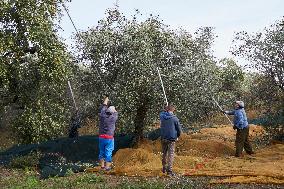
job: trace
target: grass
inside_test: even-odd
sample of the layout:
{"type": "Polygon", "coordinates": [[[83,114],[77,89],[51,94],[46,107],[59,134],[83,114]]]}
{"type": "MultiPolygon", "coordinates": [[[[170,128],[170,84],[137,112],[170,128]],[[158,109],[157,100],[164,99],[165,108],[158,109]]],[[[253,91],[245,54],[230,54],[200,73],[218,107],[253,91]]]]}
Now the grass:
{"type": "Polygon", "coordinates": [[[15,170],[6,170],[11,172],[7,177],[1,177],[0,182],[0,188],[15,189],[21,188],[34,189],[32,188],[41,189],[47,189],[52,188],[56,189],[67,188],[78,188],[82,189],[87,188],[106,188],[105,179],[100,175],[87,173],[77,174],[71,174],[66,177],[55,177],[43,180],[40,180],[38,175],[36,171],[27,169],[25,170],[19,169],[15,170]]]}
{"type": "Polygon", "coordinates": [[[70,172],[67,177],[54,177],[47,179],[43,180],[39,179],[39,175],[35,170],[26,168],[27,169],[6,169],[0,167],[0,188],[7,189],[34,189],[32,188],[41,189],[55,189],[74,188],[87,189],[91,188],[106,189],[161,189],[165,188],[174,189],[183,189],[208,188],[208,179],[196,179],[181,177],[174,178],[166,177],[149,178],[137,177],[121,177],[102,174],[86,173],[74,173],[70,172]]]}
{"type": "Polygon", "coordinates": [[[124,179],[121,184],[120,184],[115,188],[124,189],[162,189],[166,186],[160,181],[151,181],[144,179],[136,181],[130,180],[124,179]]]}
{"type": "Polygon", "coordinates": [[[30,189],[64,189],[66,188],[71,189],[75,188],[86,189],[94,188],[99,189],[164,189],[201,189],[205,188],[212,189],[244,188],[250,189],[257,188],[281,188],[281,186],[271,185],[256,185],[252,184],[248,185],[242,184],[221,184],[215,185],[209,184],[212,177],[153,177],[149,178],[143,177],[128,177],[116,176],[108,175],[100,173],[76,173],[71,172],[65,177],[54,177],[47,179],[39,179],[39,175],[36,170],[30,168],[22,169],[7,169],[0,166],[0,188],[7,189],[23,189],[21,188],[30,189]]]}

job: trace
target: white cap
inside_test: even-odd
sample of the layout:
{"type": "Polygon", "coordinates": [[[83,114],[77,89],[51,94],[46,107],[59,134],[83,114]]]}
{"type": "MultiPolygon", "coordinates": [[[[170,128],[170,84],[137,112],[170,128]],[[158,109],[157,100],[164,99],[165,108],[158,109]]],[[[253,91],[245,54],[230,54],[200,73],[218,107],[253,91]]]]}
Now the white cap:
{"type": "Polygon", "coordinates": [[[244,102],[242,101],[236,101],[236,105],[237,104],[242,108],[244,108],[244,102]]]}

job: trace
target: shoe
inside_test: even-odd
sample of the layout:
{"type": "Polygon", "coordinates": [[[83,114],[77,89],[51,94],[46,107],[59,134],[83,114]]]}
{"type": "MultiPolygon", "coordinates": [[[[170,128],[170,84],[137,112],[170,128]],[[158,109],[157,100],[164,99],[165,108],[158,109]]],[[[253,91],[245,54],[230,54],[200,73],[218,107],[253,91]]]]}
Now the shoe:
{"type": "Polygon", "coordinates": [[[105,169],[103,170],[108,171],[112,170],[111,169],[111,167],[112,163],[110,162],[106,162],[105,165],[105,169]]]}
{"type": "Polygon", "coordinates": [[[235,154],[235,157],[242,158],[245,156],[242,154],[235,154]]]}
{"type": "Polygon", "coordinates": [[[173,177],[177,175],[173,172],[173,171],[169,171],[168,170],[167,175],[173,177]]]}
{"type": "Polygon", "coordinates": [[[253,152],[247,152],[248,155],[254,155],[256,153],[252,151],[253,152]]]}
{"type": "Polygon", "coordinates": [[[105,167],[105,163],[104,159],[100,159],[102,160],[99,160],[99,163],[102,169],[106,168],[105,167]]]}

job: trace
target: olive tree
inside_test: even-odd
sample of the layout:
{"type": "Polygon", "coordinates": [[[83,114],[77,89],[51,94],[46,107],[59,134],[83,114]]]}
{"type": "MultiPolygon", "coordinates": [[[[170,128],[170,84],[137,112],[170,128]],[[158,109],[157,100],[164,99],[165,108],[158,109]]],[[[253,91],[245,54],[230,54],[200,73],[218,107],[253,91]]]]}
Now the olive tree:
{"type": "Polygon", "coordinates": [[[181,120],[185,125],[197,118],[205,115],[212,110],[211,95],[218,89],[218,81],[216,71],[217,67],[211,54],[211,45],[214,39],[214,35],[211,28],[201,28],[193,35],[184,30],[173,30],[168,26],[162,23],[158,17],[152,16],[143,21],[139,21],[139,14],[138,10],[131,19],[127,19],[123,14],[116,9],[109,9],[106,18],[100,20],[96,26],[80,34],[77,39],[77,47],[79,52],[81,52],[79,59],[88,63],[90,70],[84,80],[91,81],[81,85],[85,95],[92,99],[95,105],[98,106],[102,95],[108,93],[116,106],[118,106],[120,117],[120,126],[129,131],[134,131],[138,142],[143,137],[143,133],[149,125],[158,120],[158,112],[162,109],[165,102],[160,80],[158,74],[158,68],[160,72],[168,100],[177,106],[177,113],[181,120]]]}
{"type": "Polygon", "coordinates": [[[259,109],[266,110],[268,115],[270,116],[269,121],[270,126],[273,125],[283,125],[284,109],[284,100],[283,96],[284,88],[284,20],[282,17],[282,20],[278,21],[274,24],[266,28],[261,32],[250,34],[246,32],[241,32],[237,33],[235,41],[235,46],[233,52],[235,55],[243,57],[250,61],[252,67],[257,70],[258,73],[254,79],[251,89],[251,97],[254,100],[258,100],[257,104],[259,109]]]}
{"type": "Polygon", "coordinates": [[[221,90],[224,91],[228,91],[235,92],[241,89],[241,85],[243,80],[244,80],[244,73],[241,67],[237,65],[237,63],[232,59],[225,58],[221,60],[220,61],[219,63],[221,64],[220,69],[220,77],[222,80],[222,85],[221,90]]]}
{"type": "Polygon", "coordinates": [[[37,142],[61,135],[65,126],[66,116],[66,101],[64,96],[68,71],[67,62],[69,58],[64,45],[60,40],[57,34],[58,27],[56,24],[60,17],[61,7],[61,2],[54,0],[31,0],[21,1],[5,0],[0,2],[0,86],[2,99],[1,101],[2,107],[7,107],[15,104],[19,112],[14,123],[14,127],[20,139],[24,142],[37,142]]]}
{"type": "Polygon", "coordinates": [[[265,28],[263,32],[259,32],[254,34],[249,34],[246,32],[240,32],[236,34],[235,41],[235,46],[233,52],[236,56],[240,56],[245,58],[251,62],[253,67],[260,72],[270,77],[274,80],[274,84],[279,87],[284,91],[284,51],[283,53],[284,47],[284,20],[282,19],[269,27],[265,28]]]}

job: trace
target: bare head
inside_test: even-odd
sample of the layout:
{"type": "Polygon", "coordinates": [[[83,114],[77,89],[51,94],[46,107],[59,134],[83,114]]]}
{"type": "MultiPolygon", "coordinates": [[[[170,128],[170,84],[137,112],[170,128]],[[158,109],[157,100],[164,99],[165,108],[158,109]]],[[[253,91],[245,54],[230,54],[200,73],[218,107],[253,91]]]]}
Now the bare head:
{"type": "Polygon", "coordinates": [[[176,109],[174,105],[172,104],[168,104],[170,105],[165,106],[165,111],[170,112],[172,112],[173,113],[176,109]]]}

